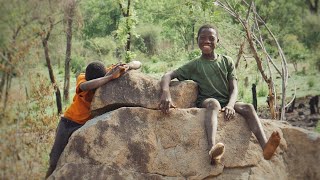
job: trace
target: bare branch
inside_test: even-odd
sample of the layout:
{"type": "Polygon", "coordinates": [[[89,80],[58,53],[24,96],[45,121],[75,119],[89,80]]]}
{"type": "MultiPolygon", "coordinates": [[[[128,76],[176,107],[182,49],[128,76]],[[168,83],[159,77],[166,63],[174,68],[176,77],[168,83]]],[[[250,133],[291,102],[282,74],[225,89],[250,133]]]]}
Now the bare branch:
{"type": "Polygon", "coordinates": [[[251,10],[251,9],[253,5],[253,0],[252,3],[251,3],[249,8],[248,9],[246,17],[246,22],[248,22],[249,17],[251,10]]]}

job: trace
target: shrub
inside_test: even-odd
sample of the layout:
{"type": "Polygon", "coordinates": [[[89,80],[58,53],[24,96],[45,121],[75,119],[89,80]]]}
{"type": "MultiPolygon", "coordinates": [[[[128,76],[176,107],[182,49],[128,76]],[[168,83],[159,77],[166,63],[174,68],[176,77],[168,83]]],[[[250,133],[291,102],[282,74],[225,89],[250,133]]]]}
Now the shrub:
{"type": "Polygon", "coordinates": [[[140,36],[135,38],[134,39],[133,43],[135,47],[139,50],[144,53],[146,53],[149,55],[153,55],[157,53],[158,46],[160,37],[160,28],[156,26],[152,25],[143,25],[137,28],[137,33],[141,35],[140,36]]]}
{"type": "Polygon", "coordinates": [[[315,84],[314,79],[309,79],[307,83],[309,88],[315,87],[314,86],[315,84]]]}
{"type": "Polygon", "coordinates": [[[200,56],[201,54],[201,53],[200,49],[195,50],[191,51],[188,55],[188,59],[191,60],[192,60],[200,56]]]}
{"type": "Polygon", "coordinates": [[[146,65],[143,65],[142,68],[142,72],[146,73],[146,74],[150,73],[150,67],[146,65]]]}
{"type": "Polygon", "coordinates": [[[111,52],[115,52],[116,48],[116,44],[114,40],[111,36],[108,36],[104,37],[99,37],[88,39],[84,42],[84,47],[92,50],[101,55],[107,55],[111,52]]]}
{"type": "Polygon", "coordinates": [[[70,64],[71,68],[71,70],[72,72],[77,75],[81,72],[84,72],[86,67],[86,62],[84,57],[78,56],[74,56],[74,58],[73,56],[70,64]]]}
{"type": "Polygon", "coordinates": [[[268,90],[267,88],[262,85],[263,86],[260,86],[259,90],[258,88],[257,96],[259,97],[263,97],[267,96],[268,90]]]}

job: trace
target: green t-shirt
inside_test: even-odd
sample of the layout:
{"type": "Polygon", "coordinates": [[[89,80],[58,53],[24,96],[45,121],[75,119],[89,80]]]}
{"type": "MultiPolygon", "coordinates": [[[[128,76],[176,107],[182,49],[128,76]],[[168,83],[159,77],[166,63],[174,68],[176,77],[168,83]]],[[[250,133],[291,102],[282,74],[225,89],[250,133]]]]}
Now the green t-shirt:
{"type": "Polygon", "coordinates": [[[179,81],[186,80],[193,80],[198,84],[199,88],[199,92],[197,100],[197,106],[200,107],[203,101],[208,98],[213,98],[217,99],[220,103],[223,108],[228,103],[229,99],[229,82],[232,78],[236,78],[236,73],[234,63],[231,58],[226,56],[218,55],[217,59],[213,60],[207,60],[200,57],[186,64],[179,68],[175,72],[177,73],[178,77],[177,77],[179,81]]]}

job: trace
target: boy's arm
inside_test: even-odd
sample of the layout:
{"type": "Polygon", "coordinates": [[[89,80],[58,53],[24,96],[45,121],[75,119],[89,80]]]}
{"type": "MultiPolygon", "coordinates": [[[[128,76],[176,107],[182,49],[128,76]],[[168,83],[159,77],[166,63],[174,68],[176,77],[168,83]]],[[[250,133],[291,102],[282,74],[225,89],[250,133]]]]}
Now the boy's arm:
{"type": "Polygon", "coordinates": [[[162,112],[167,114],[169,112],[169,108],[171,107],[175,107],[175,106],[172,102],[171,96],[169,88],[170,81],[175,78],[177,77],[177,73],[175,71],[171,71],[171,72],[166,73],[161,79],[160,85],[162,93],[160,100],[160,102],[159,107],[162,112]]]}
{"type": "Polygon", "coordinates": [[[229,82],[229,91],[230,95],[228,104],[226,105],[232,107],[233,109],[236,102],[238,94],[238,90],[237,81],[235,78],[232,78],[229,82]]]}
{"type": "Polygon", "coordinates": [[[238,94],[238,89],[237,82],[236,78],[231,78],[233,79],[229,80],[229,94],[230,92],[229,100],[228,104],[221,110],[225,112],[225,119],[228,120],[232,117],[233,117],[235,113],[234,106],[236,102],[238,94]]]}
{"type": "Polygon", "coordinates": [[[102,86],[110,81],[119,77],[123,74],[125,73],[125,71],[121,71],[120,67],[119,69],[118,67],[112,74],[104,76],[105,77],[99,77],[101,78],[94,79],[81,83],[80,86],[81,91],[87,91],[95,89],[102,86]]]}

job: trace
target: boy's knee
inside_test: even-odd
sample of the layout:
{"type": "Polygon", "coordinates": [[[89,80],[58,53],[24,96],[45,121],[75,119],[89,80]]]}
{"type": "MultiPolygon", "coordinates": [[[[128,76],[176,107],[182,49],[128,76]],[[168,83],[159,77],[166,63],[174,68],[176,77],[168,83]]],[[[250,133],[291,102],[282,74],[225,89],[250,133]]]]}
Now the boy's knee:
{"type": "Polygon", "coordinates": [[[217,109],[217,110],[221,109],[221,106],[218,100],[211,98],[207,99],[203,102],[204,107],[208,109],[217,109]]]}
{"type": "Polygon", "coordinates": [[[252,104],[248,104],[246,103],[242,105],[241,110],[245,113],[251,113],[255,111],[254,106],[252,104]]]}

